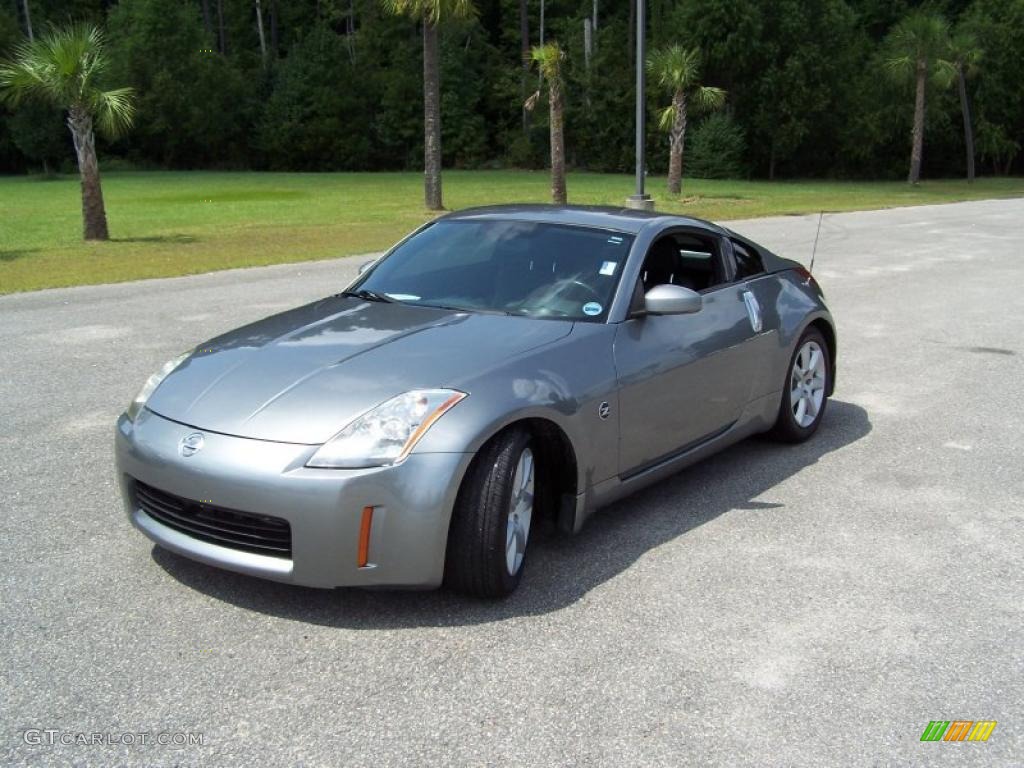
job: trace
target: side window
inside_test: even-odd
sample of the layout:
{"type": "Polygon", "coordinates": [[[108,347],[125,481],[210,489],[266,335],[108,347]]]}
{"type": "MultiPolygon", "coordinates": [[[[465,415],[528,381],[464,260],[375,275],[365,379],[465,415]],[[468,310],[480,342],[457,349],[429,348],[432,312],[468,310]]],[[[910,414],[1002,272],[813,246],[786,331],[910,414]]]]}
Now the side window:
{"type": "Polygon", "coordinates": [[[758,275],[764,272],[764,266],[761,258],[755,249],[751,248],[736,240],[731,240],[734,256],[736,271],[736,279],[741,280],[758,275]]]}
{"type": "Polygon", "coordinates": [[[689,233],[676,233],[663,236],[654,242],[647,254],[640,276],[644,292],[660,284],[673,284],[699,291],[709,290],[725,282],[718,256],[719,248],[718,241],[713,238],[689,233]]]}

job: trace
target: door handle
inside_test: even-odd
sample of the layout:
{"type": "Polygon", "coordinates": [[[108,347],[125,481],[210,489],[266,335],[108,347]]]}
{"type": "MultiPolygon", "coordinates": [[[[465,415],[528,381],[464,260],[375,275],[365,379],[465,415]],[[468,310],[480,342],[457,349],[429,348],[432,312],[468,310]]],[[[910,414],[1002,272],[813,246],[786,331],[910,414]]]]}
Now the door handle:
{"type": "Polygon", "coordinates": [[[744,291],[742,295],[747,311],[749,320],[753,331],[756,334],[762,332],[763,324],[761,310],[756,298],[750,291],[744,291]]]}

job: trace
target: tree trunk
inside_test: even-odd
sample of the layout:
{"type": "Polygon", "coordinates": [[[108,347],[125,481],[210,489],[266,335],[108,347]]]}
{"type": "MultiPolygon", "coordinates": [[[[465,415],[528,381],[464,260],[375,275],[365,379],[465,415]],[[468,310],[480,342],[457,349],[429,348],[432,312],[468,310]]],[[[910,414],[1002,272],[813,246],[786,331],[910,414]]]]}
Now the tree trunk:
{"type": "Polygon", "coordinates": [[[261,0],[255,0],[255,7],[261,56],[264,66],[267,64],[267,49],[264,31],[263,19],[262,15],[261,0]]]}
{"type": "Polygon", "coordinates": [[[272,56],[276,59],[280,51],[279,28],[278,21],[277,0],[271,0],[269,7],[270,43],[270,49],[272,56]]]}
{"type": "Polygon", "coordinates": [[[636,26],[637,0],[630,0],[629,5],[629,16],[628,31],[627,52],[630,69],[635,65],[635,53],[636,41],[635,36],[636,26]]]}
{"type": "Polygon", "coordinates": [[[226,30],[223,11],[223,0],[217,0],[218,34],[218,42],[219,52],[223,55],[227,55],[227,47],[226,30]]]}
{"type": "Polygon", "coordinates": [[[670,134],[670,159],[668,177],[668,193],[676,195],[681,193],[682,172],[685,134],[687,123],[687,108],[686,95],[684,91],[680,90],[673,95],[673,106],[675,110],[675,117],[670,134]]]}
{"type": "Polygon", "coordinates": [[[95,139],[91,115],[76,106],[70,110],[68,125],[72,133],[80,173],[81,183],[83,223],[84,240],[108,240],[109,236],[95,148],[95,139]]]}
{"type": "Polygon", "coordinates": [[[22,6],[25,19],[26,33],[29,40],[34,42],[34,36],[29,5],[29,0],[22,0],[22,6]]]}
{"type": "Polygon", "coordinates": [[[593,44],[592,20],[588,17],[583,19],[584,56],[585,69],[589,72],[592,54],[593,44]]]}
{"type": "Polygon", "coordinates": [[[963,117],[967,165],[967,179],[970,184],[975,178],[975,157],[973,131],[970,107],[966,86],[965,77],[962,64],[957,66],[958,87],[963,117]]]}
{"type": "Polygon", "coordinates": [[[346,40],[351,63],[355,63],[354,33],[355,25],[355,13],[354,0],[349,0],[349,8],[346,23],[346,40]]]}
{"type": "Polygon", "coordinates": [[[927,62],[922,59],[917,61],[916,74],[916,90],[914,118],[912,140],[912,151],[910,168],[908,176],[908,182],[915,185],[920,181],[921,164],[922,160],[925,110],[925,93],[927,77],[927,62]]]}
{"type": "Polygon", "coordinates": [[[202,0],[202,10],[204,26],[204,29],[208,37],[213,37],[213,29],[211,12],[209,0],[202,0]]]}
{"type": "Polygon", "coordinates": [[[563,205],[567,204],[564,135],[564,106],[560,84],[549,83],[550,121],[551,165],[552,200],[555,205],[563,205]]]}
{"type": "Polygon", "coordinates": [[[529,110],[525,108],[526,92],[526,83],[529,71],[530,61],[529,21],[527,0],[519,0],[519,19],[521,50],[522,68],[520,82],[520,103],[524,105],[522,109],[522,123],[523,131],[527,133],[529,126],[529,110]]]}
{"type": "Polygon", "coordinates": [[[437,25],[425,17],[423,24],[424,135],[424,185],[425,203],[428,210],[443,211],[441,172],[441,136],[439,42],[437,25]]]}

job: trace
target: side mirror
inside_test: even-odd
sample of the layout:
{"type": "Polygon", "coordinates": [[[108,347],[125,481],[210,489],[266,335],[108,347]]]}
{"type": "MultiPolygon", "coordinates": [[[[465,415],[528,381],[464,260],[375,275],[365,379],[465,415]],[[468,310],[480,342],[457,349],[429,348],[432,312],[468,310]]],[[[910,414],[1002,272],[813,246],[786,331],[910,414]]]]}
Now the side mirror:
{"type": "Polygon", "coordinates": [[[662,284],[651,288],[644,296],[644,308],[647,314],[658,315],[669,315],[690,314],[698,312],[702,306],[702,296],[693,290],[680,286],[668,284],[662,284]]]}
{"type": "Polygon", "coordinates": [[[362,274],[368,270],[377,260],[371,260],[361,264],[358,268],[358,274],[362,274]]]}

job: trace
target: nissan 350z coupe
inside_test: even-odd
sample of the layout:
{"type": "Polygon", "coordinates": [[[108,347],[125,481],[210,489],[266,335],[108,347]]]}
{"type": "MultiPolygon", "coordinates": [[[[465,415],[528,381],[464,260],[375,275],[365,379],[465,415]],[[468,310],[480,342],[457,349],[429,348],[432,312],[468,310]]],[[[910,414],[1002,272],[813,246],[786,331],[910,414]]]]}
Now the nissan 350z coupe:
{"type": "Polygon", "coordinates": [[[592,511],[754,433],[769,431],[786,442],[804,441],[817,431],[835,380],[835,329],[818,284],[805,269],[714,223],[653,213],[569,207],[517,206],[469,210],[445,216],[422,227],[372,264],[343,292],[234,330],[173,359],[149,379],[116,425],[118,479],[131,523],[160,546],[207,564],[270,579],[317,587],[353,586],[450,587],[479,596],[503,596],[517,588],[527,559],[531,528],[545,515],[566,533],[577,532],[592,511]]]}

